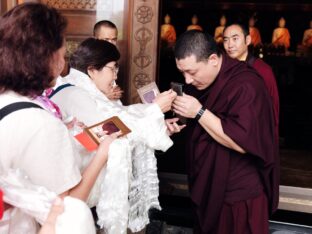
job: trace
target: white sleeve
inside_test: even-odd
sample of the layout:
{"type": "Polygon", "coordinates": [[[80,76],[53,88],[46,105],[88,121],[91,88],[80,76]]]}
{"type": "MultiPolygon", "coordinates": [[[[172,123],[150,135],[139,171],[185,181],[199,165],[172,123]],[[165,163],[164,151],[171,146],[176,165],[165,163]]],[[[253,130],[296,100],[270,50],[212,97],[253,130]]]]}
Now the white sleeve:
{"type": "Polygon", "coordinates": [[[68,87],[59,92],[50,99],[57,104],[61,110],[63,116],[71,116],[75,117],[86,125],[88,126],[103,120],[103,116],[100,112],[96,111],[97,109],[97,105],[96,103],[85,90],[75,86],[71,86],[73,87],[68,87]]]}
{"type": "Polygon", "coordinates": [[[21,168],[30,179],[32,183],[43,186],[52,191],[58,194],[65,192],[79,183],[81,179],[81,175],[77,163],[76,157],[70,136],[64,124],[45,110],[37,109],[33,108],[17,112],[14,116],[13,113],[8,119],[13,125],[16,130],[7,133],[7,137],[8,141],[12,141],[11,145],[7,148],[12,156],[12,168],[21,168]]]}
{"type": "Polygon", "coordinates": [[[134,104],[126,107],[126,114],[121,112],[120,118],[127,124],[129,128],[134,130],[132,134],[129,134],[129,138],[134,139],[132,140],[138,139],[138,141],[143,142],[148,146],[154,149],[159,150],[165,151],[174,144],[167,133],[167,128],[164,119],[164,115],[157,104],[134,104]]]}

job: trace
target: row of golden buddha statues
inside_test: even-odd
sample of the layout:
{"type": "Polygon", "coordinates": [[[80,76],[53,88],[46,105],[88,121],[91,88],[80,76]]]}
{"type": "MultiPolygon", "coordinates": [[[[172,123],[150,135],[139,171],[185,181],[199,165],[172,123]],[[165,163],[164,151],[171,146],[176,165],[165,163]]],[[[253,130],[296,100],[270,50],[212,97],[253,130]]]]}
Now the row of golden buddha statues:
{"type": "MultiPolygon", "coordinates": [[[[285,18],[281,17],[278,22],[278,27],[273,30],[272,37],[271,46],[278,48],[284,47],[287,51],[290,46],[290,39],[291,37],[289,31],[286,27],[286,22],[285,18]]],[[[164,18],[164,24],[161,25],[161,38],[167,45],[169,47],[173,46],[176,40],[176,32],[174,27],[171,23],[171,19],[169,14],[166,14],[164,18]]],[[[259,29],[255,27],[256,19],[252,16],[249,20],[249,31],[251,38],[251,44],[255,47],[262,45],[261,37],[259,29]]],[[[226,24],[226,16],[222,15],[220,19],[220,25],[215,28],[214,36],[217,43],[222,44],[223,40],[222,36],[223,30],[226,24]]],[[[310,28],[306,29],[303,34],[302,45],[301,43],[300,47],[304,47],[311,48],[312,46],[312,19],[310,22],[310,28]]],[[[202,31],[203,29],[198,23],[198,17],[194,14],[191,20],[192,23],[185,29],[188,30],[196,29],[202,31]]]]}

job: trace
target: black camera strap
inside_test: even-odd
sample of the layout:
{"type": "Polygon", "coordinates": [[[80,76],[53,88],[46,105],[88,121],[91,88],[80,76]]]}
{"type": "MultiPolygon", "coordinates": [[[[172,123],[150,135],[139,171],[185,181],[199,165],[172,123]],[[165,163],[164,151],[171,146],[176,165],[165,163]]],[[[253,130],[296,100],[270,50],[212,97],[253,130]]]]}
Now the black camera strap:
{"type": "Polygon", "coordinates": [[[61,85],[54,90],[52,92],[48,97],[51,98],[57,93],[63,89],[69,87],[74,86],[74,85],[67,83],[62,85],[61,85]]]}
{"type": "Polygon", "coordinates": [[[6,106],[1,109],[0,110],[0,121],[6,116],[11,113],[18,110],[29,108],[39,108],[43,109],[42,107],[34,103],[30,102],[14,102],[16,103],[12,103],[6,106]]]}

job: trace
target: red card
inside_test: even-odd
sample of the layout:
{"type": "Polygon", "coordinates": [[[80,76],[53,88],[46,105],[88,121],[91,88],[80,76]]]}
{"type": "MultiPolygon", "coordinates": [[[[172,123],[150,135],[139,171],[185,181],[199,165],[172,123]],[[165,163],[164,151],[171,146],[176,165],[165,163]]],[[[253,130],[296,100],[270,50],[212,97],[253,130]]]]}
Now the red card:
{"type": "Polygon", "coordinates": [[[83,131],[79,134],[75,135],[75,137],[87,150],[91,152],[97,149],[98,148],[98,144],[84,131],[83,131]]]}
{"type": "Polygon", "coordinates": [[[0,189],[0,221],[2,218],[4,210],[3,195],[2,191],[0,189]]]}
{"type": "Polygon", "coordinates": [[[116,115],[106,120],[85,128],[84,129],[80,134],[75,135],[75,137],[87,150],[91,152],[97,149],[101,141],[101,137],[105,136],[107,134],[109,135],[115,132],[121,131],[121,135],[119,136],[123,136],[131,132],[131,131],[116,115]]]}

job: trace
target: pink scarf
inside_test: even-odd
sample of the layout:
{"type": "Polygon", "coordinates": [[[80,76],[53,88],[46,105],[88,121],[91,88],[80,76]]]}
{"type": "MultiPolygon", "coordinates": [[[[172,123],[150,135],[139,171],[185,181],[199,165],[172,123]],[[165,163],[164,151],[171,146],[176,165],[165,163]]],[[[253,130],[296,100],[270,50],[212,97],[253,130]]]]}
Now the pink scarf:
{"type": "Polygon", "coordinates": [[[48,98],[49,94],[54,90],[52,89],[46,89],[41,96],[37,96],[36,99],[37,100],[42,104],[43,104],[46,109],[56,117],[62,120],[62,115],[59,107],[52,101],[48,98]]]}

